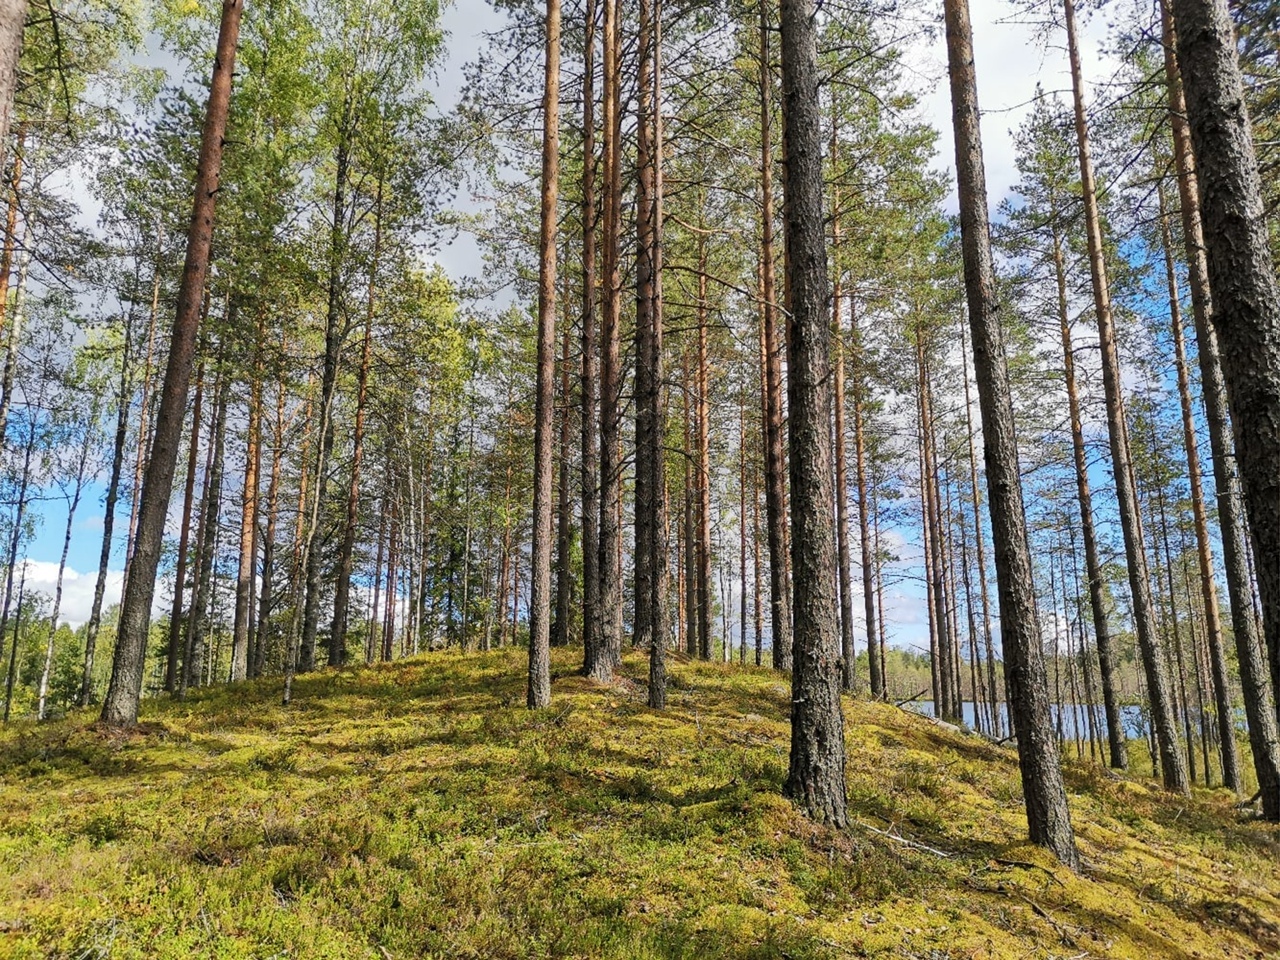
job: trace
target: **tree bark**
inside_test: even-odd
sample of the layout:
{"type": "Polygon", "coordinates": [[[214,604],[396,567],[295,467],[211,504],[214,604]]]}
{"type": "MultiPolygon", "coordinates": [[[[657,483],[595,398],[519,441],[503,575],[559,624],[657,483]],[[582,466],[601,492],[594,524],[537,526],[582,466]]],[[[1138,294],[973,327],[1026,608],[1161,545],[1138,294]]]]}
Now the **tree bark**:
{"type": "Polygon", "coordinates": [[[855,471],[857,488],[862,575],[871,693],[873,699],[883,699],[886,693],[884,686],[884,673],[877,636],[877,621],[875,597],[875,560],[873,550],[867,476],[864,403],[865,389],[865,377],[855,301],[850,296],[850,333],[853,349],[854,365],[853,406],[855,471]]]}
{"type": "Polygon", "coordinates": [[[765,497],[769,558],[773,668],[788,672],[792,666],[792,609],[787,567],[787,543],[785,433],[783,424],[781,346],[778,330],[774,241],[773,120],[769,9],[769,0],[760,0],[760,49],[759,82],[761,119],[761,245],[763,369],[763,419],[765,442],[765,497]]]}
{"type": "Polygon", "coordinates": [[[1155,627],[1150,578],[1139,526],[1138,506],[1132,480],[1115,326],[1111,310],[1110,294],[1083,96],[1083,86],[1073,0],[1062,0],[1072,76],[1076,134],[1094,304],[1099,335],[1109,437],[1120,518],[1125,545],[1135,630],[1140,648],[1161,760],[1164,787],[1174,793],[1188,793],[1186,758],[1179,745],[1163,646],[1155,627]]]}
{"type": "Polygon", "coordinates": [[[1169,295],[1171,329],[1174,346],[1184,445],[1196,540],[1198,569],[1220,744],[1220,755],[1224,784],[1238,794],[1242,788],[1239,767],[1239,755],[1234,733],[1234,718],[1222,639],[1221,622],[1201,473],[1199,448],[1195,428],[1171,231],[1166,210],[1163,184],[1158,184],[1157,189],[1160,208],[1161,230],[1169,295]]]}
{"type": "Polygon", "coordinates": [[[598,533],[599,605],[599,630],[594,632],[594,645],[585,650],[584,674],[599,682],[611,682],[621,659],[622,597],[620,550],[621,477],[619,396],[621,372],[620,348],[621,298],[619,255],[621,224],[621,78],[618,0],[604,0],[603,50],[604,114],[604,216],[603,257],[604,307],[601,335],[600,420],[600,504],[598,533]]]}
{"type": "Polygon", "coordinates": [[[1197,173],[1175,45],[1175,26],[1168,2],[1162,5],[1166,79],[1190,290],[1213,469],[1229,603],[1253,761],[1260,787],[1264,815],[1269,819],[1280,820],[1280,740],[1270,679],[1258,632],[1248,548],[1245,539],[1245,517],[1236,459],[1230,443],[1231,427],[1217,331],[1212,316],[1210,276],[1201,215],[1197,173]]]}
{"type": "Polygon", "coordinates": [[[136,724],[142,688],[151,605],[182,429],[205,282],[209,266],[213,224],[243,0],[224,0],[210,94],[202,134],[195,193],[182,280],[167,367],[155,423],[154,439],[144,481],[142,505],[134,557],[125,587],[111,680],[101,716],[104,723],[126,726],[136,724]]]}
{"type": "Polygon", "coordinates": [[[196,392],[192,407],[189,448],[175,572],[174,594],[170,620],[165,673],[165,690],[172,695],[177,691],[179,683],[178,671],[183,653],[182,637],[183,603],[188,556],[191,524],[199,459],[200,428],[203,400],[203,362],[196,376],[196,392]]]}
{"type": "Polygon", "coordinates": [[[235,596],[233,635],[230,678],[232,682],[242,681],[250,675],[250,644],[253,618],[254,580],[256,569],[257,528],[259,507],[259,478],[261,463],[262,383],[264,372],[261,356],[265,322],[260,316],[254,348],[255,356],[250,387],[244,473],[240,507],[239,556],[235,596]]]}
{"type": "Polygon", "coordinates": [[[1099,661],[1108,739],[1110,765],[1117,769],[1127,769],[1128,759],[1115,676],[1115,651],[1106,611],[1105,582],[1100,559],[1093,517],[1092,497],[1088,476],[1082,417],[1075,372],[1074,348],[1070,324],[1064,256],[1055,209],[1052,240],[1064,367],[1064,380],[1068,401],[1074,468],[1094,632],[1099,661]]]}
{"type": "Polygon", "coordinates": [[[781,38],[785,168],[784,221],[790,271],[791,319],[788,346],[790,433],[793,448],[790,459],[794,635],[790,765],[785,790],[816,821],[842,828],[847,822],[844,731],[840,694],[842,662],[837,616],[835,543],[833,533],[829,296],[823,212],[822,138],[819,111],[816,18],[813,0],[783,0],[781,7],[781,38]]]}
{"type": "Polygon", "coordinates": [[[944,0],[965,280],[980,406],[1000,608],[1006,684],[1017,742],[1031,840],[1049,848],[1060,861],[1075,870],[1079,865],[1050,712],[1021,485],[1014,420],[992,256],[971,27],[967,0],[944,0]]]}
{"type": "Polygon", "coordinates": [[[559,90],[561,11],[559,0],[547,0],[545,24],[545,71],[543,105],[543,136],[539,282],[533,485],[533,547],[532,552],[529,663],[527,704],[530,709],[544,708],[551,703],[550,655],[552,523],[552,496],[555,399],[555,350],[558,180],[559,176],[559,90]]]}

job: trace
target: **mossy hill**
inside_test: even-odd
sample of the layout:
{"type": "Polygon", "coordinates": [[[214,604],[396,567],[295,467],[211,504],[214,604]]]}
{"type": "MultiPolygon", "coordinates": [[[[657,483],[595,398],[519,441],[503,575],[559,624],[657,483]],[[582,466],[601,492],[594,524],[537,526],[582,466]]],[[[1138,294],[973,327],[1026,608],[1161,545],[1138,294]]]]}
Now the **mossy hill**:
{"type": "Polygon", "coordinates": [[[1149,784],[1073,763],[1066,773],[1086,871],[1075,877],[1025,841],[1015,754],[888,705],[846,700],[852,827],[840,833],[811,825],[780,793],[788,759],[787,685],[768,670],[675,664],[669,711],[657,714],[644,706],[643,661],[628,658],[621,683],[605,690],[573,675],[573,653],[557,653],[553,707],[540,713],[525,710],[522,650],[481,655],[433,654],[391,665],[300,677],[293,706],[280,707],[278,680],[200,691],[186,703],[150,702],[141,729],[126,735],[97,727],[88,713],[43,726],[16,723],[0,734],[0,955],[8,957],[194,958],[645,957],[1159,958],[1280,957],[1280,830],[1241,818],[1227,793],[1202,791],[1190,801],[1171,798],[1149,784]]]}

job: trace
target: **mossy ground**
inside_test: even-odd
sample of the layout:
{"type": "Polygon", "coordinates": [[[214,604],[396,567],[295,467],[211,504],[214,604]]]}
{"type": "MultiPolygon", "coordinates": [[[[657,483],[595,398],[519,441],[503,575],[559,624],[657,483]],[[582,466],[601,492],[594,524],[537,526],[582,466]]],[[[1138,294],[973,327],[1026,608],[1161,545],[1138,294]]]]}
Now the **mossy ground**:
{"type": "MultiPolygon", "coordinates": [[[[1280,833],[1275,826],[1240,821],[1226,792],[1200,792],[1189,802],[1164,796],[1150,785],[1073,764],[1067,773],[1086,872],[1077,878],[1025,841],[1015,755],[890,706],[847,700],[851,829],[839,833],[811,825],[780,794],[788,760],[787,686],[768,670],[675,664],[669,711],[648,711],[638,680],[603,689],[573,675],[574,652],[557,653],[553,707],[536,713],[524,709],[523,650],[481,655],[435,654],[387,666],[324,673],[299,679],[293,706],[280,707],[278,681],[198,692],[187,703],[148,703],[142,728],[127,735],[100,729],[87,713],[41,727],[17,723],[0,735],[0,955],[16,957],[208,958],[617,957],[1191,958],[1280,956],[1280,833]]],[[[628,657],[626,675],[644,677],[644,662],[628,657]]]]}

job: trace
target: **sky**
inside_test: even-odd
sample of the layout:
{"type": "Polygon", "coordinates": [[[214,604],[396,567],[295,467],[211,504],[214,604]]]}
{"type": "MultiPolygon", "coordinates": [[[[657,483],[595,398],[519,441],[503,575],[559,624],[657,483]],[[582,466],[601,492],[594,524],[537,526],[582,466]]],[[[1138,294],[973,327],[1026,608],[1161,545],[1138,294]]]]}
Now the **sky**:
{"type": "MultiPolygon", "coordinates": [[[[1012,133],[1028,112],[1038,83],[1049,93],[1070,90],[1065,51],[1057,47],[1046,50],[1029,27],[1012,21],[1012,6],[999,0],[971,0],[989,198],[993,211],[1016,182],[1012,133]]],[[[438,69],[433,89],[441,111],[449,109],[462,94],[463,65],[477,56],[487,33],[502,29],[506,17],[482,0],[455,0],[443,13],[447,53],[438,69]]],[[[62,619],[76,626],[88,619],[101,544],[103,487],[98,484],[87,491],[75,523],[64,589],[62,619]]],[[[907,50],[908,86],[922,92],[920,112],[941,134],[934,166],[949,172],[953,167],[950,103],[945,68],[945,42],[940,30],[931,41],[922,41],[907,50]]],[[[52,596],[67,515],[57,502],[44,504],[44,521],[27,550],[27,589],[52,596]]],[[[452,276],[476,275],[482,269],[478,250],[465,234],[434,256],[452,276]]],[[[917,597],[904,593],[890,599],[895,621],[906,643],[919,642],[926,615],[917,597]]],[[[1082,48],[1085,78],[1105,79],[1115,67],[1101,52],[1102,24],[1087,21],[1083,31],[1082,48]]],[[[106,604],[118,602],[122,584],[123,548],[116,547],[107,583],[106,604]]],[[[128,504],[126,500],[117,519],[116,532],[128,527],[128,504]]],[[[947,200],[948,210],[955,211],[954,188],[947,200]]],[[[475,202],[464,196],[459,205],[473,207],[475,202]]],[[[164,591],[158,591],[157,602],[164,604],[164,591]]],[[[538,62],[529,68],[541,71],[538,62]]]]}

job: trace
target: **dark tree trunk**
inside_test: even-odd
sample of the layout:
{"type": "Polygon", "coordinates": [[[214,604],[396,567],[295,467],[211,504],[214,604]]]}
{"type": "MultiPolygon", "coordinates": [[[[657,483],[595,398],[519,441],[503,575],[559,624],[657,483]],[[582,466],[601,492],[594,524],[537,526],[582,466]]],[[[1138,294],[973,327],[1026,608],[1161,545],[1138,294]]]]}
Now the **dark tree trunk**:
{"type": "Polygon", "coordinates": [[[1013,411],[992,258],[971,26],[967,0],[944,0],[965,279],[982,425],[1000,608],[1006,684],[1017,741],[1030,838],[1047,847],[1065,864],[1076,870],[1079,865],[1050,711],[1021,485],[1013,411]]]}
{"type": "MultiPolygon", "coordinates": [[[[1253,761],[1261,791],[1264,815],[1273,820],[1280,819],[1280,741],[1272,686],[1257,631],[1248,547],[1245,540],[1245,514],[1236,461],[1231,445],[1227,395],[1211,293],[1211,276],[1206,252],[1196,168],[1175,46],[1174,25],[1168,4],[1163,4],[1166,77],[1190,288],[1222,540],[1224,565],[1253,761]]],[[[1228,44],[1214,52],[1211,36],[1206,53],[1210,60],[1229,56],[1230,21],[1226,25],[1228,44]]],[[[1250,242],[1266,245],[1265,227],[1259,226],[1263,236],[1250,242]]],[[[1275,315],[1273,311],[1269,333],[1275,343],[1275,315]]],[[[1247,130],[1236,135],[1248,143],[1250,134],[1247,130]]],[[[1218,217],[1223,216],[1224,204],[1218,203],[1218,217]]],[[[1248,225],[1235,222],[1236,229],[1249,229],[1248,225]]],[[[1219,265],[1229,274],[1235,267],[1219,265]]],[[[1263,255],[1254,247],[1254,258],[1263,255]]],[[[1208,124],[1219,122],[1210,115],[1208,124]]],[[[1211,145],[1215,130],[1209,129],[1211,145]]]]}
{"type": "MultiPolygon", "coordinates": [[[[597,239],[595,117],[595,37],[598,6],[596,0],[587,0],[583,84],[583,158],[581,218],[582,232],[581,428],[581,504],[583,591],[583,642],[588,669],[592,651],[600,649],[603,620],[600,607],[599,544],[600,482],[598,434],[597,295],[596,256],[597,239]]],[[[504,552],[502,574],[499,579],[499,596],[505,596],[505,570],[506,556],[504,552]]]]}
{"type": "Polygon", "coordinates": [[[603,56],[604,108],[604,214],[603,259],[604,305],[601,335],[600,420],[600,502],[597,553],[600,585],[598,630],[593,631],[593,645],[585,649],[584,674],[599,682],[611,682],[621,659],[622,601],[621,566],[621,505],[620,394],[621,367],[620,348],[621,303],[620,252],[622,174],[621,127],[621,74],[618,0],[604,0],[603,56]]]}
{"type": "Polygon", "coordinates": [[[670,632],[667,607],[668,551],[666,530],[664,449],[666,424],[663,390],[663,325],[661,279],[661,166],[662,144],[660,81],[661,6],[640,0],[640,57],[638,135],[639,191],[637,210],[636,469],[635,519],[636,533],[636,641],[649,646],[650,664],[648,703],[653,709],[665,708],[666,676],[665,654],[670,632]]]}
{"type": "Polygon", "coordinates": [[[847,822],[844,733],[840,694],[842,671],[836,595],[836,552],[833,531],[829,297],[823,212],[822,136],[818,102],[818,73],[815,12],[812,0],[782,0],[781,37],[785,169],[784,220],[791,281],[791,321],[788,342],[791,488],[794,644],[790,766],[785,791],[817,821],[841,828],[847,822]]]}
{"type": "Polygon", "coordinates": [[[209,99],[204,122],[186,256],[167,366],[144,483],[139,527],[130,574],[125,584],[111,681],[102,711],[103,722],[114,725],[135,725],[142,688],[152,598],[181,437],[205,283],[209,266],[213,224],[243,0],[224,0],[209,99]]]}

